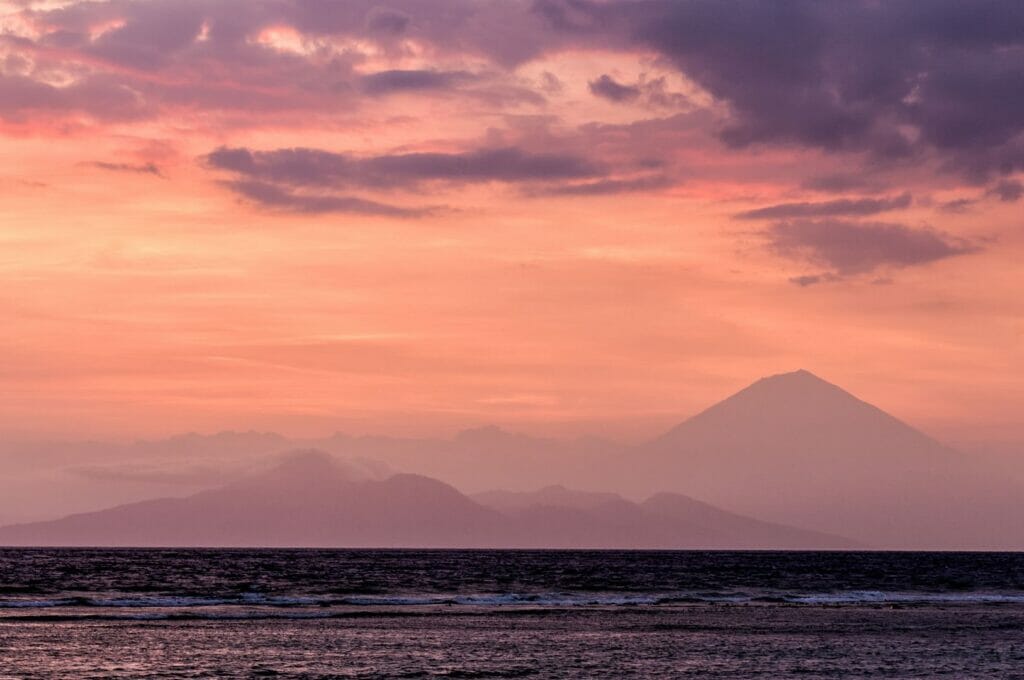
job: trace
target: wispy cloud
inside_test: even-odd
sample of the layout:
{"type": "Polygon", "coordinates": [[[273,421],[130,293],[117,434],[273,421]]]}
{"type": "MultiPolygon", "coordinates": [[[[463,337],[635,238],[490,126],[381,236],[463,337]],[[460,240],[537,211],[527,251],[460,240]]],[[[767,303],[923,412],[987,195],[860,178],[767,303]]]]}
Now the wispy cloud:
{"type": "Polygon", "coordinates": [[[671,186],[675,183],[673,179],[666,175],[659,174],[631,178],[607,179],[586,182],[566,183],[555,184],[533,189],[530,195],[581,196],[598,196],[654,190],[671,186]]]}
{"type": "Polygon", "coordinates": [[[436,181],[456,183],[557,181],[599,176],[605,172],[600,165],[586,158],[570,154],[532,152],[510,147],[453,153],[420,152],[364,156],[305,148],[254,151],[243,148],[219,148],[204,158],[212,167],[233,172],[251,178],[296,186],[354,186],[390,189],[413,187],[423,182],[436,181]]]}
{"type": "Polygon", "coordinates": [[[248,180],[224,181],[225,186],[245,198],[261,206],[280,211],[310,214],[343,213],[395,217],[419,217],[429,214],[430,210],[425,208],[406,208],[352,196],[324,193],[313,193],[291,190],[270,183],[248,180]]]}
{"type": "Polygon", "coordinates": [[[88,164],[91,166],[100,169],[115,172],[120,172],[140,174],[148,174],[163,178],[164,174],[156,164],[152,163],[135,164],[127,163],[119,163],[100,161],[95,161],[88,164]]]}
{"type": "Polygon", "coordinates": [[[880,198],[841,199],[822,202],[802,202],[777,204],[739,213],[735,216],[740,219],[752,220],[827,217],[836,216],[868,216],[909,207],[912,201],[911,194],[905,193],[896,197],[880,198]]]}
{"type": "Polygon", "coordinates": [[[425,152],[363,156],[305,148],[254,151],[244,148],[220,148],[203,157],[204,162],[212,168],[233,173],[237,178],[223,183],[228,188],[264,206],[300,212],[347,212],[408,217],[424,216],[433,211],[425,208],[404,208],[340,192],[355,189],[376,192],[419,192],[424,183],[464,184],[501,183],[547,188],[533,189],[533,193],[576,193],[580,195],[621,192],[652,186],[649,179],[622,181],[607,179],[579,183],[578,180],[604,176],[605,170],[601,165],[579,155],[525,151],[511,146],[454,153],[425,152]]]}
{"type": "Polygon", "coordinates": [[[449,90],[464,82],[470,81],[474,78],[471,73],[464,71],[441,71],[428,69],[418,70],[392,70],[382,71],[361,76],[359,80],[361,89],[365,92],[374,95],[382,95],[401,92],[439,90],[449,90]]]}

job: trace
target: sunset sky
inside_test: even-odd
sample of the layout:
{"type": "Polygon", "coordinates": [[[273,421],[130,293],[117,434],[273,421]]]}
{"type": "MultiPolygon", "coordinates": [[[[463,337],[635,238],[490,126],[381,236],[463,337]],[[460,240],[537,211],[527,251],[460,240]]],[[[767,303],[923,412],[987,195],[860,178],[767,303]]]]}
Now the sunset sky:
{"type": "Polygon", "coordinates": [[[0,430],[8,437],[154,437],[176,432],[255,428],[306,436],[334,431],[442,434],[487,422],[535,433],[646,437],[763,376],[804,367],[929,432],[961,439],[1024,439],[1024,4],[1018,1],[734,2],[671,0],[238,0],[66,1],[0,0],[0,430]]]}

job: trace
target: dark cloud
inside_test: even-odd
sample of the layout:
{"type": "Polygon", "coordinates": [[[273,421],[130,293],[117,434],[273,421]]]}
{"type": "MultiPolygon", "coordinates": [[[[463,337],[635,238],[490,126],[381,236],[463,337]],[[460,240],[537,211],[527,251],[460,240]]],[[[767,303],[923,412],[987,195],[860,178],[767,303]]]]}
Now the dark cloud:
{"type": "Polygon", "coordinates": [[[844,173],[816,175],[801,182],[801,187],[808,190],[829,193],[843,193],[851,191],[859,191],[865,193],[874,193],[881,189],[880,185],[872,178],[863,173],[856,174],[844,173]]]}
{"type": "MultiPolygon", "coordinates": [[[[871,117],[859,107],[844,105],[825,89],[826,69],[822,61],[828,49],[825,16],[813,3],[794,2],[784,3],[754,1],[741,4],[700,2],[655,3],[650,20],[636,16],[637,39],[661,51],[714,96],[732,105],[734,116],[722,133],[723,139],[736,147],[764,141],[793,141],[834,149],[849,145],[849,140],[870,133],[871,117]]],[[[623,4],[615,9],[631,16],[636,12],[623,4]]]]}
{"type": "Polygon", "coordinates": [[[142,117],[149,112],[138,92],[108,76],[88,76],[66,86],[57,86],[22,75],[5,75],[0,72],[0,118],[22,122],[33,119],[40,114],[52,114],[56,115],[79,114],[98,120],[111,121],[128,120],[142,117]]]}
{"type": "Polygon", "coordinates": [[[187,107],[203,111],[248,112],[253,119],[279,111],[300,111],[326,115],[359,106],[360,94],[370,97],[393,91],[441,92],[456,75],[442,71],[388,72],[361,80],[355,67],[364,64],[369,54],[399,56],[408,48],[404,39],[414,40],[439,60],[449,56],[481,58],[497,67],[475,76],[474,95],[498,103],[544,103],[540,95],[510,84],[510,67],[542,52],[553,34],[525,2],[514,0],[443,0],[427,5],[417,0],[398,0],[383,7],[375,0],[146,0],[99,0],[92,2],[74,2],[52,9],[25,9],[22,15],[41,31],[39,37],[31,39],[0,33],[0,41],[16,47],[0,59],[0,78],[23,76],[29,83],[0,84],[0,116],[9,119],[22,111],[32,113],[41,108],[70,116],[82,110],[103,119],[136,117],[135,112],[155,116],[171,107],[187,107]],[[131,105],[110,93],[90,88],[75,97],[69,88],[82,86],[98,76],[132,93],[140,101],[131,105]],[[268,29],[294,29],[307,50],[293,51],[266,41],[268,29]],[[53,92],[54,73],[71,82],[64,93],[53,92]],[[334,39],[359,41],[359,47],[343,47],[334,39]],[[96,28],[112,27],[96,36],[96,28]]]}
{"type": "Polygon", "coordinates": [[[789,279],[791,283],[793,283],[801,287],[811,286],[821,282],[821,277],[817,275],[803,275],[801,276],[793,277],[789,279]]]}
{"type": "Polygon", "coordinates": [[[595,80],[589,81],[589,90],[596,96],[615,102],[633,101],[639,98],[641,94],[641,90],[638,86],[621,84],[605,73],[595,80]]]}
{"type": "Polygon", "coordinates": [[[674,108],[691,107],[690,99],[681,93],[669,91],[665,77],[657,77],[659,78],[646,79],[642,80],[639,86],[643,91],[645,100],[649,105],[668,108],[674,108]]]}
{"type": "Polygon", "coordinates": [[[867,216],[889,211],[907,208],[912,203],[912,197],[908,192],[898,196],[885,198],[840,199],[822,202],[803,202],[778,204],[740,213],[735,216],[740,219],[780,219],[843,216],[867,216]]]}
{"type": "Polygon", "coordinates": [[[411,18],[408,14],[395,10],[379,7],[374,7],[370,11],[367,17],[366,23],[368,30],[372,33],[382,33],[392,35],[398,35],[403,33],[409,25],[411,18]]]}
{"type": "Polygon", "coordinates": [[[551,72],[545,71],[541,77],[541,82],[540,86],[543,91],[550,94],[556,94],[561,93],[564,89],[564,85],[560,79],[551,72]]]}
{"type": "Polygon", "coordinates": [[[977,204],[977,200],[970,198],[960,198],[947,201],[939,205],[939,207],[942,211],[952,213],[961,213],[966,212],[975,205],[977,204]]]}
{"type": "Polygon", "coordinates": [[[610,75],[605,74],[589,82],[589,88],[592,94],[616,103],[629,102],[640,100],[649,106],[666,107],[681,107],[689,104],[689,100],[682,94],[669,91],[664,77],[649,79],[643,77],[635,84],[625,84],[617,82],[610,75]]]}
{"type": "Polygon", "coordinates": [[[801,287],[807,287],[827,282],[835,281],[841,278],[834,274],[824,273],[826,274],[804,275],[789,278],[790,282],[801,287]]]}
{"type": "Polygon", "coordinates": [[[144,10],[144,20],[127,21],[120,27],[105,33],[94,41],[89,41],[84,51],[116,63],[129,64],[136,68],[154,69],[167,65],[183,50],[193,46],[202,29],[205,16],[197,4],[186,2],[173,3],[156,1],[144,10]]]}
{"type": "Polygon", "coordinates": [[[212,167],[233,172],[248,178],[293,186],[310,186],[329,187],[356,186],[381,189],[408,189],[428,180],[458,183],[503,182],[511,183],[572,180],[600,176],[605,172],[600,166],[580,156],[552,153],[534,153],[510,147],[456,153],[409,153],[362,157],[313,149],[298,148],[269,151],[254,151],[236,148],[221,148],[207,155],[205,160],[212,167]]]}
{"type": "Polygon", "coordinates": [[[547,100],[538,92],[501,78],[501,74],[487,73],[475,73],[463,70],[397,69],[366,74],[358,77],[355,82],[357,91],[369,96],[374,97],[405,93],[432,95],[445,95],[458,94],[482,100],[498,107],[520,104],[542,105],[547,100]]]}
{"type": "Polygon", "coordinates": [[[605,179],[588,182],[558,184],[533,190],[532,195],[577,196],[597,196],[653,190],[668,187],[674,183],[671,178],[663,175],[654,175],[635,178],[617,179],[605,179]]]}
{"type": "Polygon", "coordinates": [[[360,78],[361,89],[365,92],[372,95],[382,95],[406,91],[447,90],[472,79],[472,74],[462,71],[408,70],[389,70],[366,75],[360,78]]]}
{"type": "Polygon", "coordinates": [[[777,254],[831,268],[834,275],[844,276],[870,272],[883,267],[898,268],[925,264],[952,257],[977,252],[979,248],[971,243],[928,228],[915,228],[903,224],[838,220],[794,220],[775,224],[766,232],[769,248],[777,254]]]}
{"type": "Polygon", "coordinates": [[[365,166],[371,174],[414,181],[436,179],[459,182],[484,182],[489,181],[518,182],[575,179],[596,176],[605,172],[599,165],[583,157],[568,154],[527,152],[516,148],[499,148],[452,154],[438,153],[418,153],[380,156],[365,160],[365,166]]]}
{"type": "Polygon", "coordinates": [[[357,175],[354,159],[347,155],[306,148],[281,149],[273,151],[251,151],[245,148],[229,148],[223,147],[215,150],[205,157],[205,161],[213,168],[230,171],[238,175],[262,181],[300,186],[333,186],[352,182],[357,175]]]}
{"type": "Polygon", "coordinates": [[[371,192],[420,191],[424,183],[464,184],[494,182],[520,185],[525,196],[595,196],[654,190],[672,185],[676,181],[664,174],[645,174],[638,176],[615,176],[606,168],[583,157],[570,154],[536,153],[510,147],[454,153],[402,153],[365,157],[313,149],[300,148],[265,151],[223,147],[215,150],[201,160],[211,168],[232,173],[236,178],[221,183],[247,199],[269,208],[304,213],[342,212],[410,217],[431,214],[429,209],[400,207],[351,195],[352,189],[371,192]]]}
{"type": "Polygon", "coordinates": [[[163,178],[164,176],[159,167],[153,163],[138,164],[120,163],[116,163],[99,161],[89,163],[91,166],[99,169],[117,172],[123,172],[141,174],[148,174],[163,178]]]}
{"type": "MultiPolygon", "coordinates": [[[[544,104],[540,95],[515,88],[515,67],[532,59],[574,48],[657,52],[659,64],[669,64],[714,97],[718,138],[734,147],[771,144],[855,154],[874,163],[931,159],[982,184],[1024,169],[1024,4],[1016,0],[910,0],[821,2],[817,0],[459,0],[345,0],[98,0],[24,10],[25,19],[40,31],[39,37],[3,36],[6,51],[0,76],[0,118],[31,121],[38,113],[117,120],[154,116],[174,107],[196,112],[228,111],[240,122],[283,111],[326,116],[356,108],[366,99],[393,92],[434,94],[464,87],[463,74],[440,67],[450,59],[488,65],[472,74],[472,94],[497,102],[544,104]],[[440,66],[359,75],[369,55],[400,58],[413,42],[440,66]],[[280,49],[262,40],[267,29],[284,27],[297,31],[307,50],[280,49]],[[96,36],[97,26],[114,27],[96,36]]],[[[618,101],[638,101],[654,106],[677,106],[686,103],[660,79],[623,84],[605,73],[591,83],[595,95],[618,101]]],[[[823,177],[817,189],[839,191],[865,187],[827,188],[823,177]]]]}
{"type": "MultiPolygon", "coordinates": [[[[363,157],[314,149],[301,148],[255,151],[243,148],[219,148],[204,157],[204,162],[211,168],[232,173],[236,177],[222,183],[236,193],[267,208],[300,213],[349,213],[401,217],[419,217],[432,213],[430,209],[401,207],[349,194],[354,189],[375,192],[416,191],[425,182],[460,184],[499,182],[536,186],[555,185],[603,176],[603,169],[584,158],[573,155],[529,152],[516,148],[507,147],[455,153],[407,153],[363,157]]],[[[598,181],[573,185],[581,195],[641,189],[640,183],[631,187],[627,182],[598,181]]]]}
{"type": "Polygon", "coordinates": [[[988,191],[988,194],[998,197],[1000,201],[1009,202],[1017,202],[1024,194],[1024,184],[1016,180],[1004,180],[999,182],[988,191]]]}
{"type": "Polygon", "coordinates": [[[969,4],[953,0],[910,0],[831,2],[812,0],[646,0],[611,2],[580,0],[543,0],[537,11],[572,43],[615,44],[627,39],[635,45],[655,49],[732,111],[720,134],[725,142],[736,147],[762,143],[795,144],[832,151],[865,151],[879,159],[903,158],[924,152],[938,154],[950,168],[978,178],[995,173],[1009,173],[1024,166],[1024,20],[1024,4],[1013,0],[981,0],[969,4]]]}
{"type": "Polygon", "coordinates": [[[264,207],[285,212],[309,214],[341,213],[393,217],[420,217],[430,213],[428,209],[413,209],[399,207],[357,197],[325,193],[305,193],[287,189],[270,183],[256,181],[238,180],[224,182],[224,185],[239,195],[264,207]]]}

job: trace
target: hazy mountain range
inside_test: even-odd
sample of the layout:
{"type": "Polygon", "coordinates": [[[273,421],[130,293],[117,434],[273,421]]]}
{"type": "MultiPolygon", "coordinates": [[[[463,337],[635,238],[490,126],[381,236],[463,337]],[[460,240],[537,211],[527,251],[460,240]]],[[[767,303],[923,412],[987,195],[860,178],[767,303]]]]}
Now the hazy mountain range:
{"type": "Polygon", "coordinates": [[[729,548],[806,548],[837,549],[855,547],[850,540],[764,522],[725,511],[677,494],[659,494],[637,505],[612,494],[588,494],[552,487],[533,494],[498,492],[470,498],[438,480],[411,474],[397,474],[369,480],[320,451],[292,452],[279,466],[227,485],[187,497],[145,501],[52,521],[0,527],[0,545],[41,545],[409,547],[729,548]]]}
{"type": "MultiPolygon", "coordinates": [[[[823,547],[840,536],[874,547],[943,548],[1024,548],[1024,514],[1020,502],[1022,486],[1009,477],[941,444],[887,414],[803,370],[762,379],[649,442],[630,447],[591,437],[568,441],[530,437],[491,427],[468,430],[451,440],[335,436],[319,440],[293,440],[275,434],[225,433],[211,436],[185,435],[167,440],[115,446],[96,443],[34,445],[29,459],[24,448],[0,454],[0,466],[31,459],[31,468],[4,477],[9,503],[0,507],[11,521],[35,519],[31,513],[11,517],[10,508],[48,507],[44,487],[71,512],[160,496],[185,496],[45,524],[48,534],[69,542],[71,525],[109,542],[154,544],[141,526],[163,526],[168,542],[199,540],[155,521],[153,512],[187,525],[197,508],[207,507],[203,542],[246,543],[304,544],[417,545],[507,545],[659,547],[823,547]],[[324,475],[331,485],[297,483],[277,463],[282,452],[298,448],[316,449],[345,458],[344,474],[324,475]],[[286,541],[270,518],[277,487],[322,502],[283,513],[278,522],[294,521],[294,537],[286,541]],[[406,492],[438,489],[440,507],[405,505],[406,492]],[[102,533],[99,522],[121,523],[122,539],[102,533]],[[246,507],[267,522],[247,523],[246,507]],[[370,533],[373,518],[392,518],[370,533]],[[413,522],[415,516],[436,518],[425,526],[413,522]]],[[[0,532],[0,542],[25,539],[24,529],[0,532]]],[[[282,495],[279,508],[293,508],[282,495]]]]}

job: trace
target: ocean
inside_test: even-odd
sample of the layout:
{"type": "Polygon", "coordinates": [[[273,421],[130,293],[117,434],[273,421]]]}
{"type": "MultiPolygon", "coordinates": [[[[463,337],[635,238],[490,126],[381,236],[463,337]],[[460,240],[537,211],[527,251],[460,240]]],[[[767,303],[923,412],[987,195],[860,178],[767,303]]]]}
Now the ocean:
{"type": "Polygon", "coordinates": [[[322,550],[118,549],[0,549],[0,678],[205,678],[210,677],[381,678],[622,677],[655,678],[1024,678],[1024,554],[986,553],[322,550]]]}

